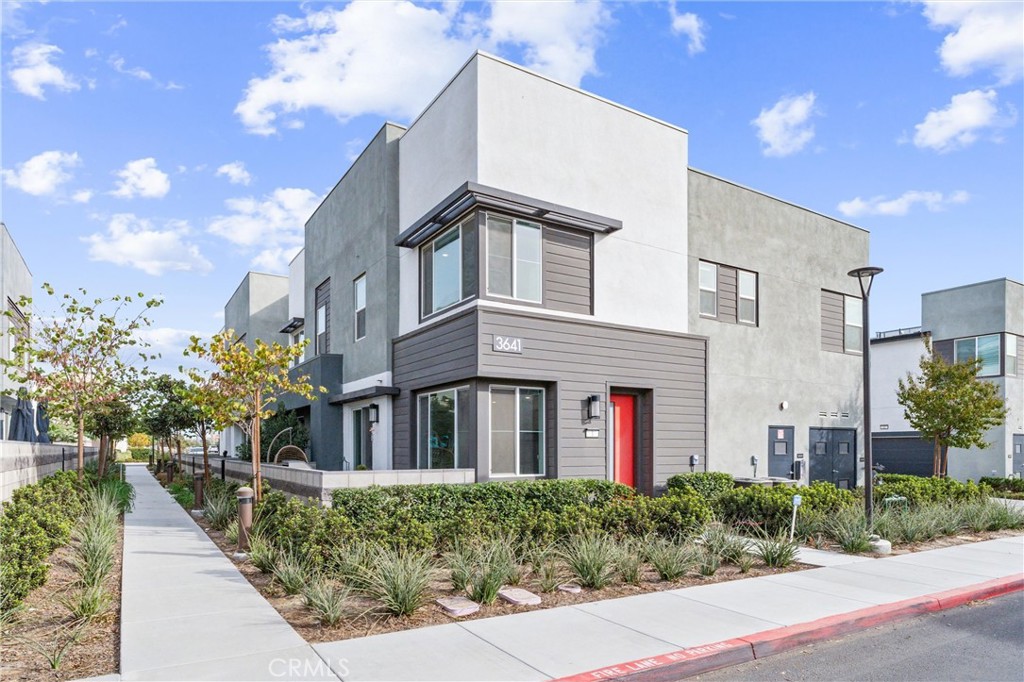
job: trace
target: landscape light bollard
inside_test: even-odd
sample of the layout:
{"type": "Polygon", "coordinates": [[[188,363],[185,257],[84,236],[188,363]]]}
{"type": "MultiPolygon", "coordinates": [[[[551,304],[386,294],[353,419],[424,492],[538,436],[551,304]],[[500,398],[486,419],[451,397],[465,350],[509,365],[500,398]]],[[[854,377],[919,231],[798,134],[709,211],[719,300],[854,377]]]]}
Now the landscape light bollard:
{"type": "Polygon", "coordinates": [[[862,352],[863,392],[864,472],[865,514],[867,526],[870,532],[873,521],[873,467],[871,441],[870,378],[869,298],[870,292],[874,277],[884,271],[878,267],[867,266],[851,270],[848,275],[858,280],[862,296],[862,352]]]}
{"type": "Polygon", "coordinates": [[[252,523],[253,515],[254,490],[249,487],[242,487],[237,490],[238,510],[238,546],[237,551],[240,553],[247,552],[249,548],[249,535],[252,523]]]}
{"type": "Polygon", "coordinates": [[[204,477],[203,473],[193,473],[194,489],[194,503],[193,510],[199,510],[203,509],[204,505],[203,495],[204,491],[203,489],[204,477]]]}

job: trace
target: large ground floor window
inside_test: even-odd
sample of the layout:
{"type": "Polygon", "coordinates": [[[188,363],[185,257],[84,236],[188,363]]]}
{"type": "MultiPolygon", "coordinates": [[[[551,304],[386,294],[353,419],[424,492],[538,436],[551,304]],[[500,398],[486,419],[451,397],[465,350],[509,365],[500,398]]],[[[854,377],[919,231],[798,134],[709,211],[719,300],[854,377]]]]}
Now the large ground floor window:
{"type": "Polygon", "coordinates": [[[468,387],[459,387],[419,395],[417,402],[418,431],[419,435],[418,454],[419,468],[428,469],[461,468],[468,466],[469,459],[468,454],[472,438],[468,428],[470,424],[469,411],[470,391],[468,387]]]}
{"type": "Polygon", "coordinates": [[[544,389],[538,388],[491,386],[490,392],[490,470],[492,475],[537,475],[543,473],[545,464],[544,429],[544,389]]]}

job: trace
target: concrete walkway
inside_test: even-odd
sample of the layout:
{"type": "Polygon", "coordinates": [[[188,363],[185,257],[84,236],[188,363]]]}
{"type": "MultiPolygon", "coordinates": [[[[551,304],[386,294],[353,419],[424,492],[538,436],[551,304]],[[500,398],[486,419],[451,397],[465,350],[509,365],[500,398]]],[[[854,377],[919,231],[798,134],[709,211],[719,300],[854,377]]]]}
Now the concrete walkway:
{"type": "Polygon", "coordinates": [[[947,607],[971,599],[1024,588],[1024,537],[1014,537],[874,560],[804,549],[801,558],[822,568],[469,621],[310,646],[282,619],[143,466],[128,466],[126,475],[136,489],[136,508],[126,516],[122,594],[121,680],[244,680],[317,679],[354,681],[387,680],[598,680],[631,676],[675,679],[891,619],[947,607]]]}
{"type": "Polygon", "coordinates": [[[126,477],[136,490],[135,508],[125,517],[120,650],[122,680],[277,680],[290,678],[338,680],[325,663],[241,574],[232,563],[142,465],[126,466],[126,477]]]}

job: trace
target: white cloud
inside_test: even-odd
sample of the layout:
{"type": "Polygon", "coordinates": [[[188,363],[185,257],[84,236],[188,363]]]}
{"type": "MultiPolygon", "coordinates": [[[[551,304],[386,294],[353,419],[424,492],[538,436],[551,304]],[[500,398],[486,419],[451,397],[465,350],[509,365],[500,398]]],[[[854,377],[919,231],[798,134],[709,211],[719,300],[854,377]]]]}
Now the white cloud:
{"type": "Polygon", "coordinates": [[[119,30],[128,26],[128,21],[119,15],[117,21],[108,28],[105,32],[106,35],[115,35],[119,30]]]}
{"type": "Polygon", "coordinates": [[[45,96],[44,87],[51,87],[59,91],[67,92],[80,89],[78,82],[53,62],[63,51],[56,46],[42,43],[26,43],[14,48],[11,53],[11,66],[8,73],[16,89],[23,94],[44,100],[45,96]]]}
{"type": "Polygon", "coordinates": [[[813,138],[815,133],[810,118],[818,113],[815,106],[816,96],[814,92],[808,92],[801,95],[781,98],[771,109],[762,109],[759,115],[751,122],[757,129],[758,138],[763,144],[762,153],[766,156],[786,156],[801,151],[813,138]]]}
{"type": "Polygon", "coordinates": [[[150,72],[140,67],[125,68],[125,58],[115,54],[109,58],[108,62],[115,71],[122,74],[131,76],[140,80],[150,81],[154,78],[150,72]]]}
{"type": "Polygon", "coordinates": [[[169,175],[158,169],[154,158],[150,157],[128,162],[117,174],[120,179],[115,190],[110,193],[114,196],[127,199],[138,196],[149,198],[162,198],[170,191],[169,175]]]}
{"type": "Polygon", "coordinates": [[[688,47],[688,53],[692,56],[705,50],[704,42],[707,24],[694,13],[679,13],[674,1],[669,4],[672,32],[677,35],[685,35],[689,38],[688,47]]]}
{"type": "Polygon", "coordinates": [[[938,51],[943,68],[952,76],[966,76],[983,69],[990,69],[1004,86],[1022,77],[1024,66],[1024,2],[956,2],[924,2],[923,13],[932,27],[939,30],[952,29],[945,37],[938,51]]]}
{"type": "Polygon", "coordinates": [[[517,2],[490,2],[490,16],[485,25],[487,34],[484,48],[493,49],[509,44],[522,46],[526,66],[567,84],[578,86],[584,76],[596,72],[595,54],[611,17],[607,9],[597,2],[556,2],[521,0],[517,2]]]}
{"type": "Polygon", "coordinates": [[[93,190],[83,189],[76,192],[72,194],[71,198],[73,202],[80,203],[88,203],[91,199],[93,195],[93,190]]]}
{"type": "Polygon", "coordinates": [[[2,172],[5,185],[35,196],[53,195],[60,186],[73,178],[70,169],[80,165],[81,161],[77,153],[71,153],[55,150],[41,153],[18,165],[15,170],[4,169],[2,172]]]}
{"type": "Polygon", "coordinates": [[[319,203],[320,197],[308,189],[290,188],[279,188],[259,199],[252,197],[233,198],[224,202],[231,214],[213,218],[208,227],[209,232],[225,239],[246,251],[257,251],[252,261],[254,265],[277,272],[286,272],[288,262],[303,244],[304,225],[319,203]]]}
{"type": "Polygon", "coordinates": [[[216,172],[216,176],[226,176],[231,184],[236,184],[249,185],[252,178],[251,174],[247,171],[243,162],[239,161],[235,161],[223,165],[218,168],[216,172]]]}
{"type": "Polygon", "coordinates": [[[303,123],[295,114],[317,108],[343,121],[366,113],[408,120],[417,114],[475,49],[519,48],[528,67],[577,86],[584,75],[596,71],[594,56],[610,14],[597,2],[496,2],[486,6],[451,3],[426,8],[406,1],[352,3],[341,9],[306,10],[302,17],[279,15],[272,24],[279,34],[288,34],[266,47],[271,66],[268,75],[251,79],[235,111],[249,133],[273,135],[281,124],[294,129],[303,123]]]}
{"type": "Polygon", "coordinates": [[[846,217],[857,217],[866,215],[899,216],[906,215],[916,204],[922,204],[929,212],[936,212],[944,210],[948,206],[967,202],[971,198],[966,191],[960,190],[945,195],[937,191],[925,191],[911,190],[892,200],[884,196],[876,196],[866,200],[859,197],[838,204],[838,210],[846,217]]]}
{"type": "Polygon", "coordinates": [[[1014,123],[1016,119],[1015,113],[1000,115],[998,107],[998,93],[994,90],[973,90],[952,97],[949,105],[941,109],[929,112],[922,123],[916,125],[913,141],[918,148],[929,148],[943,153],[966,147],[974,143],[985,129],[1005,127],[1014,123]]]}
{"type": "Polygon", "coordinates": [[[129,213],[114,215],[110,220],[105,233],[98,233],[82,239],[89,245],[90,260],[107,262],[138,269],[150,275],[158,276],[168,272],[209,272],[213,266],[200,252],[199,247],[187,240],[191,230],[185,221],[168,221],[162,229],[155,228],[150,221],[129,213]]]}

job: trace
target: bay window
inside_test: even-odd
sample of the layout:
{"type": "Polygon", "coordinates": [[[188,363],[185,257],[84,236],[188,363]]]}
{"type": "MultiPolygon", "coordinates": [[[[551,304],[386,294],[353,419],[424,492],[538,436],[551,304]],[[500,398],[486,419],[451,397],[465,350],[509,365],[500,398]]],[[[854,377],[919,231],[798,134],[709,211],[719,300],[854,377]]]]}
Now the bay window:
{"type": "Polygon", "coordinates": [[[422,313],[425,317],[448,308],[475,295],[477,286],[476,276],[477,242],[475,216],[471,216],[445,231],[421,248],[421,279],[422,313]]]}

